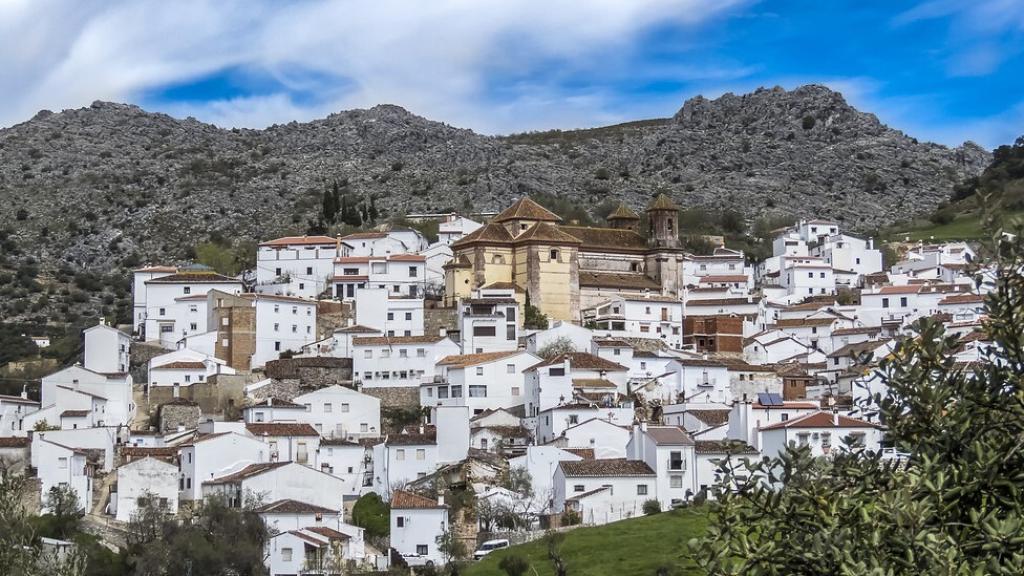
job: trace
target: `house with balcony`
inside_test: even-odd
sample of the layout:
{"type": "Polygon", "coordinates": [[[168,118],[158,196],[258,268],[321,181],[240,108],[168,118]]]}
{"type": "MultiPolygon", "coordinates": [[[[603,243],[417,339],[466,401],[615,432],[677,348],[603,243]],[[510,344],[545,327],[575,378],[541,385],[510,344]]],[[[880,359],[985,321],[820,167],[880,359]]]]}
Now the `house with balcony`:
{"type": "Polygon", "coordinates": [[[458,313],[462,349],[468,353],[484,353],[517,350],[522,321],[520,303],[517,299],[514,289],[490,290],[486,289],[478,289],[471,298],[459,299],[456,306],[458,313]]]}
{"type": "Polygon", "coordinates": [[[443,359],[436,365],[439,373],[433,382],[423,383],[420,388],[421,406],[468,406],[474,416],[487,410],[506,409],[524,405],[527,401],[523,372],[541,360],[537,355],[521,350],[499,352],[453,355],[443,359]]]}
{"type": "Polygon", "coordinates": [[[366,288],[376,288],[383,289],[393,296],[420,298],[424,295],[426,283],[426,257],[416,254],[394,254],[375,256],[344,256],[334,260],[333,293],[336,299],[348,301],[353,300],[359,290],[366,288]]]}
{"type": "Polygon", "coordinates": [[[603,302],[583,311],[583,320],[598,333],[613,337],[645,338],[662,340],[667,346],[677,349],[682,348],[683,304],[679,298],[649,294],[638,296],[614,296],[603,302]]]}
{"type": "Polygon", "coordinates": [[[357,337],[352,339],[353,378],[361,382],[363,387],[368,388],[419,386],[424,383],[433,382],[441,373],[437,366],[440,361],[446,358],[459,355],[461,347],[446,336],[427,336],[377,336],[357,337]]]}
{"type": "Polygon", "coordinates": [[[567,352],[529,367],[523,373],[526,392],[525,414],[532,416],[553,407],[582,400],[604,406],[616,405],[627,393],[628,367],[587,352],[567,352]]]}
{"type": "Polygon", "coordinates": [[[310,298],[315,299],[329,287],[329,281],[334,271],[334,260],[339,257],[341,248],[339,239],[321,235],[284,237],[263,242],[257,247],[256,262],[256,291],[262,293],[310,298]]]}

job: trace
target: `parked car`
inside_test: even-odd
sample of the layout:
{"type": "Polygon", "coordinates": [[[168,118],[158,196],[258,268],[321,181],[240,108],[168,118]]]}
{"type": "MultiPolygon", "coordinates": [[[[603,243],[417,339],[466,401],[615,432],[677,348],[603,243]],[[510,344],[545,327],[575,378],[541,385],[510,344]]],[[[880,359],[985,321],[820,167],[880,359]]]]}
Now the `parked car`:
{"type": "Polygon", "coordinates": [[[474,557],[477,561],[493,551],[509,547],[511,543],[506,539],[497,539],[486,541],[474,552],[474,557]]]}

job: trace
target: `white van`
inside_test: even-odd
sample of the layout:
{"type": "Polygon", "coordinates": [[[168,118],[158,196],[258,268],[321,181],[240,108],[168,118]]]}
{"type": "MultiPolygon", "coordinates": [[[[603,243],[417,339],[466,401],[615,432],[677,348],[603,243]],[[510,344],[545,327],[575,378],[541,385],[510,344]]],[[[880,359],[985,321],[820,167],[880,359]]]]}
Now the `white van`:
{"type": "Polygon", "coordinates": [[[486,541],[474,552],[474,557],[477,561],[493,551],[509,547],[511,543],[506,539],[497,539],[486,541]]]}

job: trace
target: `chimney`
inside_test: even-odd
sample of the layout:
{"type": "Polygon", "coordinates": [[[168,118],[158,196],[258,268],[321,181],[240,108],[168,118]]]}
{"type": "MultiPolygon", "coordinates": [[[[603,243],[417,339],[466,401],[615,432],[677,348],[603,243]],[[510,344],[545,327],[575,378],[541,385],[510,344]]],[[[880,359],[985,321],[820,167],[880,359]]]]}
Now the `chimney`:
{"type": "Polygon", "coordinates": [[[266,406],[270,407],[271,405],[272,407],[272,398],[270,397],[269,396],[266,400],[266,406]]]}
{"type": "Polygon", "coordinates": [[[438,505],[441,506],[445,506],[444,496],[443,494],[439,494],[438,497],[438,505]]]}
{"type": "Polygon", "coordinates": [[[419,434],[421,434],[421,435],[425,433],[425,429],[423,425],[421,424],[419,427],[419,434]]]}

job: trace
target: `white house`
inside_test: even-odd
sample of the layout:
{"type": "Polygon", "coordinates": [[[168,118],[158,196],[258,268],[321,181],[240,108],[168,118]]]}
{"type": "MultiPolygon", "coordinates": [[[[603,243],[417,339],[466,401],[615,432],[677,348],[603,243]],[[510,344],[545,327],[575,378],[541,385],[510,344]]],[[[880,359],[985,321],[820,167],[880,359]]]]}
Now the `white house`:
{"type": "Polygon", "coordinates": [[[648,497],[657,499],[661,504],[661,508],[666,510],[684,503],[696,493],[696,477],[693,469],[695,441],[681,428],[673,426],[648,426],[645,422],[633,426],[627,448],[627,459],[645,462],[655,473],[655,483],[648,497]]]}
{"type": "Polygon", "coordinates": [[[426,381],[433,381],[438,372],[436,366],[442,359],[460,354],[460,347],[448,337],[442,336],[423,335],[421,336],[373,336],[352,338],[351,354],[354,379],[360,381],[363,387],[368,388],[403,386],[417,386],[426,381]]]}
{"type": "Polygon", "coordinates": [[[447,560],[438,548],[437,541],[440,535],[448,531],[448,508],[441,499],[433,499],[403,490],[393,492],[390,503],[390,545],[403,556],[416,558],[410,564],[424,564],[428,562],[438,565],[444,564],[447,560]]]}
{"type": "Polygon", "coordinates": [[[409,482],[433,473],[437,467],[439,451],[436,435],[426,434],[402,434],[389,436],[379,443],[373,446],[373,491],[383,496],[389,495],[393,489],[403,487],[409,482]]]}
{"type": "Polygon", "coordinates": [[[207,331],[206,322],[206,301],[203,297],[211,290],[218,290],[237,295],[243,290],[241,281],[206,270],[180,270],[176,273],[154,278],[144,281],[146,316],[143,329],[145,342],[159,342],[165,347],[172,349],[176,347],[176,342],[182,338],[207,331]]]}
{"type": "Polygon", "coordinates": [[[316,457],[320,443],[320,435],[311,425],[304,423],[252,423],[246,425],[246,430],[254,437],[268,445],[268,461],[272,463],[277,462],[291,462],[316,468],[316,457]]]}
{"type": "Polygon", "coordinates": [[[156,500],[156,504],[169,514],[176,514],[178,509],[178,466],[152,457],[144,457],[120,466],[117,470],[116,496],[113,500],[112,512],[118,521],[128,522],[139,508],[145,505],[151,500],[156,500]]]}
{"type": "Polygon", "coordinates": [[[344,481],[343,495],[352,498],[357,498],[367,491],[372,487],[373,457],[372,450],[368,450],[363,444],[339,438],[326,438],[321,441],[319,453],[317,457],[320,470],[344,481]]]}
{"type": "Polygon", "coordinates": [[[189,386],[196,383],[206,382],[210,376],[218,374],[236,374],[236,370],[227,365],[225,361],[210,355],[185,348],[154,357],[149,362],[147,383],[151,386],[189,386]]]}
{"type": "Polygon", "coordinates": [[[518,301],[512,296],[496,297],[479,297],[468,299],[460,299],[455,307],[458,311],[462,351],[476,354],[514,350],[518,348],[519,329],[521,318],[518,301]]]}
{"type": "Polygon", "coordinates": [[[526,388],[525,413],[530,416],[535,416],[541,412],[562,404],[573,403],[578,395],[602,404],[611,404],[617,401],[619,396],[627,393],[628,368],[616,362],[585,352],[569,352],[531,366],[524,371],[524,381],[526,388]]]}
{"type": "Polygon", "coordinates": [[[102,318],[99,323],[83,330],[84,351],[83,365],[86,369],[103,374],[123,374],[128,372],[130,361],[130,354],[131,336],[107,324],[102,318]]]}
{"type": "Polygon", "coordinates": [[[427,239],[418,231],[409,228],[399,227],[393,227],[387,231],[370,231],[353,233],[341,238],[343,252],[343,256],[352,257],[382,256],[415,253],[419,252],[428,247],[427,239]]]}
{"type": "Polygon", "coordinates": [[[329,281],[334,271],[334,260],[340,256],[340,240],[326,236],[295,236],[279,238],[260,243],[257,250],[256,261],[256,291],[264,293],[312,298],[316,298],[329,287],[329,281]]]}
{"type": "Polygon", "coordinates": [[[836,294],[836,280],[832,266],[820,258],[812,257],[786,257],[781,258],[781,267],[779,279],[779,285],[786,290],[790,295],[804,297],[818,295],[825,295],[836,294]]]}
{"type": "Polygon", "coordinates": [[[561,340],[568,340],[576,351],[586,351],[591,350],[591,342],[595,339],[595,334],[592,330],[570,322],[557,320],[552,322],[548,329],[536,331],[525,336],[526,350],[536,354],[547,346],[561,340]]]}
{"type": "Polygon", "coordinates": [[[761,430],[768,427],[820,411],[820,404],[812,401],[783,401],[776,395],[759,395],[757,402],[744,401],[735,402],[729,415],[728,438],[734,440],[742,441],[765,453],[762,447],[761,430]],[[769,404],[761,401],[771,399],[769,404]]]}
{"type": "Polygon", "coordinates": [[[204,498],[216,495],[225,497],[232,506],[242,506],[250,496],[260,500],[269,502],[285,499],[292,499],[335,510],[341,510],[343,502],[343,483],[340,479],[310,467],[293,462],[271,462],[267,463],[252,464],[236,472],[202,482],[202,493],[204,498]]]}
{"type": "Polygon", "coordinates": [[[554,407],[540,412],[535,416],[535,438],[538,444],[546,444],[561,436],[565,430],[572,426],[594,419],[600,419],[621,427],[631,425],[635,414],[632,407],[627,405],[618,407],[599,407],[592,404],[571,403],[554,407]]]}
{"type": "Polygon", "coordinates": [[[572,461],[561,461],[556,469],[553,480],[553,510],[559,512],[568,509],[578,513],[584,523],[598,525],[643,515],[643,502],[657,497],[657,474],[645,461],[621,458],[572,461]]]}
{"type": "Polygon", "coordinates": [[[95,466],[89,460],[89,454],[86,449],[74,448],[47,440],[33,441],[32,449],[33,459],[37,461],[36,468],[36,475],[39,480],[43,509],[47,508],[47,496],[53,487],[69,487],[76,494],[81,509],[88,510],[92,503],[93,491],[93,478],[95,466]]]}
{"type": "Polygon", "coordinates": [[[182,445],[179,454],[180,469],[179,482],[179,500],[199,500],[202,494],[202,482],[219,477],[223,477],[253,464],[267,462],[269,458],[269,446],[250,435],[236,432],[216,432],[200,434],[191,444],[182,445]]]}
{"type": "Polygon", "coordinates": [[[424,300],[420,298],[397,295],[384,288],[365,288],[358,291],[355,298],[356,318],[359,325],[373,329],[385,336],[422,336],[424,332],[424,300]]]}
{"type": "Polygon", "coordinates": [[[703,492],[707,494],[710,489],[718,483],[718,469],[721,461],[727,458],[731,459],[739,468],[745,460],[758,460],[761,454],[751,446],[739,441],[724,439],[696,439],[694,443],[693,477],[696,488],[695,494],[703,492]]]}
{"type": "Polygon", "coordinates": [[[445,220],[440,223],[438,228],[438,242],[446,245],[450,245],[457,240],[469,234],[482,227],[481,223],[475,221],[452,212],[452,214],[446,216],[445,220]]]}
{"type": "Polygon", "coordinates": [[[841,451],[852,449],[864,449],[876,452],[881,446],[882,431],[879,425],[837,414],[819,411],[761,428],[761,453],[768,457],[776,457],[783,453],[787,447],[809,447],[812,456],[829,456],[841,451]]]}
{"type": "Polygon", "coordinates": [[[380,399],[341,385],[333,385],[294,397],[292,401],[306,408],[297,421],[311,424],[318,434],[327,438],[350,438],[375,437],[379,435],[381,430],[380,417],[380,399]]]}
{"type": "Polygon", "coordinates": [[[550,441],[553,445],[563,448],[581,448],[593,450],[596,458],[602,459],[611,458],[622,458],[627,456],[627,447],[630,437],[630,430],[626,427],[597,418],[593,418],[574,425],[569,426],[563,430],[559,436],[550,441]]]}
{"type": "Polygon", "coordinates": [[[678,349],[682,347],[683,304],[680,298],[647,294],[640,296],[616,296],[583,312],[583,317],[586,321],[593,322],[597,332],[611,336],[660,339],[670,347],[678,349]]]}
{"type": "Polygon", "coordinates": [[[264,366],[267,361],[278,359],[283,351],[298,352],[307,344],[317,340],[316,328],[317,322],[317,302],[294,297],[263,294],[245,295],[254,304],[256,322],[255,347],[251,362],[251,367],[264,366]]]}
{"type": "Polygon", "coordinates": [[[66,410],[99,410],[102,406],[102,415],[95,415],[96,425],[116,426],[129,424],[134,419],[136,408],[132,395],[132,377],[126,373],[107,374],[95,372],[80,365],[74,365],[42,378],[41,387],[41,399],[42,409],[35,413],[25,414],[19,426],[20,431],[28,431],[37,423],[44,420],[53,425],[59,424],[53,416],[58,416],[66,410]],[[104,402],[93,402],[98,398],[104,402]]]}
{"type": "Polygon", "coordinates": [[[133,302],[133,332],[137,334],[142,334],[145,324],[147,311],[146,294],[146,282],[154,279],[171,275],[177,273],[178,269],[173,266],[148,266],[143,268],[133,270],[133,282],[132,286],[133,302]]]}
{"type": "Polygon", "coordinates": [[[275,533],[268,539],[265,556],[265,564],[271,576],[289,576],[297,574],[330,574],[339,573],[347,565],[347,561],[354,558],[350,550],[351,536],[333,528],[325,526],[315,526],[275,533]]]}
{"type": "Polygon", "coordinates": [[[539,357],[525,351],[508,351],[478,354],[465,354],[446,357],[438,363],[440,382],[423,383],[420,389],[421,405],[426,406],[444,405],[468,406],[475,415],[489,409],[510,408],[523,405],[526,401],[523,385],[523,371],[540,361],[539,357]]]}
{"type": "Polygon", "coordinates": [[[337,258],[334,263],[334,276],[332,277],[333,293],[336,298],[344,300],[354,299],[359,290],[367,288],[385,289],[392,297],[406,297],[419,298],[424,295],[426,283],[426,258],[418,254],[398,254],[389,256],[349,256],[337,258]]]}
{"type": "Polygon", "coordinates": [[[539,512],[550,510],[553,503],[554,492],[553,483],[554,474],[559,462],[564,461],[579,461],[583,459],[579,454],[554,446],[547,446],[533,445],[526,448],[525,454],[509,459],[509,467],[524,469],[529,475],[531,479],[531,486],[538,504],[539,512]]]}
{"type": "Polygon", "coordinates": [[[740,283],[744,289],[752,287],[753,271],[745,262],[744,252],[721,247],[717,247],[711,255],[700,255],[686,254],[683,261],[682,272],[682,281],[684,286],[712,285],[712,283],[702,281],[709,277],[730,277],[729,284],[740,283]]]}

